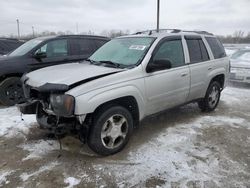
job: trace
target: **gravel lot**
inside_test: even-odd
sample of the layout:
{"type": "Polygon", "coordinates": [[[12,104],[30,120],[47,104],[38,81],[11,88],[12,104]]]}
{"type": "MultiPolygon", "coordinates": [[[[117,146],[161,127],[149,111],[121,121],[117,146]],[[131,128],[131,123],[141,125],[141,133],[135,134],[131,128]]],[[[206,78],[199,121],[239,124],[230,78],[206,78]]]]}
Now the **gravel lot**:
{"type": "Polygon", "coordinates": [[[223,92],[219,106],[214,113],[201,113],[196,104],[191,104],[175,109],[169,110],[144,120],[140,127],[136,129],[127,147],[121,152],[115,155],[107,157],[100,157],[91,152],[87,147],[74,138],[66,137],[61,141],[64,149],[60,150],[58,141],[49,138],[47,134],[37,128],[34,116],[23,116],[23,120],[15,107],[7,108],[0,107],[0,187],[23,187],[27,188],[40,187],[144,187],[198,187],[212,188],[217,187],[250,187],[250,88],[228,87],[223,92]]]}

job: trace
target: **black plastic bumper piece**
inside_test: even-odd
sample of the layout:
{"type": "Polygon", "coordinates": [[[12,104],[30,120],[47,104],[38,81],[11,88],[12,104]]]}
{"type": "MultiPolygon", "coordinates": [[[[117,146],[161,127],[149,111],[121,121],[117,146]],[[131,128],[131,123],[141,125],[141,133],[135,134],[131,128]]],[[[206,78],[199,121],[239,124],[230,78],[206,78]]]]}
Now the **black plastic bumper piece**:
{"type": "Polygon", "coordinates": [[[39,102],[38,101],[34,101],[32,102],[28,102],[20,104],[17,105],[17,106],[22,114],[36,114],[36,112],[37,106],[39,102]]]}

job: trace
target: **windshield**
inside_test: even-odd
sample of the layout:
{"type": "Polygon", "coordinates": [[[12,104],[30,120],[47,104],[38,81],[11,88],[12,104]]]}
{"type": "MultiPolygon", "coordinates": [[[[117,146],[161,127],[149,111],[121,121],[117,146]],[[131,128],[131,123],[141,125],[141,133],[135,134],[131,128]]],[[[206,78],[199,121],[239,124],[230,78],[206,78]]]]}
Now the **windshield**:
{"type": "Polygon", "coordinates": [[[9,54],[9,56],[21,56],[27,53],[28,52],[40,43],[43,41],[40,39],[33,39],[25,43],[9,54]]]}
{"type": "Polygon", "coordinates": [[[89,58],[91,61],[104,62],[111,62],[119,64],[125,66],[129,66],[138,64],[144,57],[147,51],[151,45],[154,40],[154,38],[150,37],[131,37],[129,38],[122,38],[114,39],[107,43],[99,49],[89,58]]]}

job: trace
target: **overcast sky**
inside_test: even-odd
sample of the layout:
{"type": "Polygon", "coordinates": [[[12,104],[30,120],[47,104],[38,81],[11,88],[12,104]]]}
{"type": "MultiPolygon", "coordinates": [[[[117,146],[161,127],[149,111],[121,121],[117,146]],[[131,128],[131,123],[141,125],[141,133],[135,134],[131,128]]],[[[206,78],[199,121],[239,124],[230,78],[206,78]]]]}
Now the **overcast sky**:
{"type": "MultiPolygon", "coordinates": [[[[37,33],[45,30],[54,31],[65,31],[69,30],[76,33],[76,23],[78,23],[79,32],[93,31],[97,34],[104,30],[117,29],[135,31],[139,30],[152,29],[156,27],[156,4],[157,0],[0,0],[0,35],[17,34],[16,19],[20,19],[20,26],[21,34],[27,34],[32,32],[32,25],[37,33]]],[[[176,28],[187,29],[206,30],[218,34],[231,34],[236,30],[242,30],[246,33],[250,32],[250,0],[161,0],[161,11],[160,28],[176,28]]]]}

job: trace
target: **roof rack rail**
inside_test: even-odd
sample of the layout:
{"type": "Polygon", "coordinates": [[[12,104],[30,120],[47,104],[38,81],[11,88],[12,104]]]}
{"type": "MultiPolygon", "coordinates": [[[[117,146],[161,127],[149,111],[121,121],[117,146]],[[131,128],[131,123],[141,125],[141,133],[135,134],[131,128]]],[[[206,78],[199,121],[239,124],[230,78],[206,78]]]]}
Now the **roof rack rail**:
{"type": "MultiPolygon", "coordinates": [[[[159,32],[155,29],[153,29],[151,30],[140,31],[133,34],[136,34],[134,35],[139,34],[147,34],[151,35],[151,34],[159,32]]],[[[162,32],[164,32],[177,33],[181,31],[182,30],[176,29],[159,29],[160,34],[162,32]]]]}
{"type": "Polygon", "coordinates": [[[196,30],[198,31],[194,30],[195,31],[188,30],[184,30],[181,32],[191,32],[199,34],[213,35],[213,34],[206,31],[200,31],[196,30]]]}
{"type": "MultiPolygon", "coordinates": [[[[194,31],[175,29],[159,29],[159,34],[160,33],[164,32],[175,33],[186,32],[190,32],[198,34],[200,34],[213,35],[213,34],[206,31],[195,31],[194,29],[194,31]]],[[[154,30],[148,30],[136,32],[135,35],[140,34],[145,34],[152,35],[150,34],[156,33],[158,32],[155,28],[154,30]]]]}
{"type": "Polygon", "coordinates": [[[64,34],[62,35],[56,35],[56,37],[78,37],[76,36],[81,37],[91,37],[96,38],[94,37],[103,38],[105,39],[108,38],[108,37],[96,35],[81,34],[74,34],[76,35],[72,34],[68,34],[70,35],[64,34]]]}

